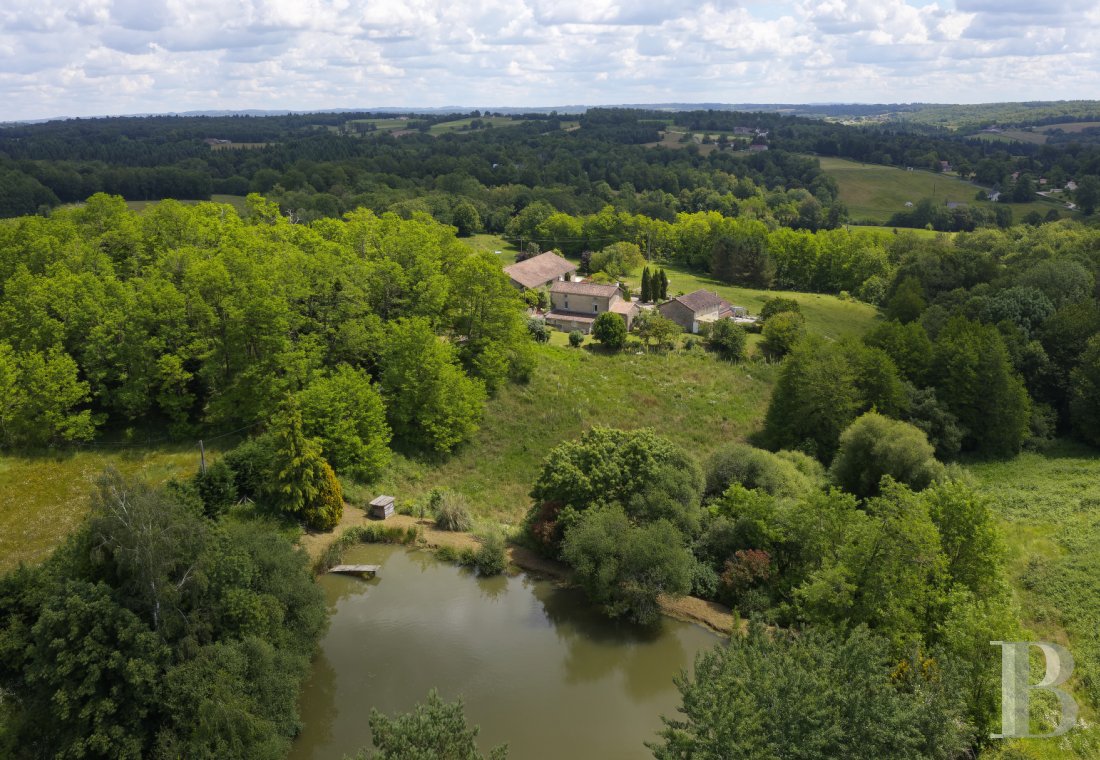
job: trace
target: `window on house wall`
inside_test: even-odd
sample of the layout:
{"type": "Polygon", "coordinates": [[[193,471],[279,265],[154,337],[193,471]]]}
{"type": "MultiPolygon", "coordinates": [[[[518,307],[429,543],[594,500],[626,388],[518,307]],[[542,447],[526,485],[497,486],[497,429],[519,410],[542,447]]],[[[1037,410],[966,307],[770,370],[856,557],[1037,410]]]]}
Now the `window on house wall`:
{"type": "Polygon", "coordinates": [[[599,308],[598,303],[594,303],[593,306],[593,308],[594,312],[598,312],[599,308]]]}

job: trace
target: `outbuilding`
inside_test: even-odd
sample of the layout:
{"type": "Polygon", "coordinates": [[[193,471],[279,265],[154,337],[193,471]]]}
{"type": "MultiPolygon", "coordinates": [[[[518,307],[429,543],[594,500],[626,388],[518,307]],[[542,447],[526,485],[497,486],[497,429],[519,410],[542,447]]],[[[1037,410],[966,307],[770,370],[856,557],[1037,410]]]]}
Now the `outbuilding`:
{"type": "Polygon", "coordinates": [[[378,519],[386,519],[394,514],[395,506],[395,497],[387,495],[380,495],[370,502],[369,516],[378,519]]]}

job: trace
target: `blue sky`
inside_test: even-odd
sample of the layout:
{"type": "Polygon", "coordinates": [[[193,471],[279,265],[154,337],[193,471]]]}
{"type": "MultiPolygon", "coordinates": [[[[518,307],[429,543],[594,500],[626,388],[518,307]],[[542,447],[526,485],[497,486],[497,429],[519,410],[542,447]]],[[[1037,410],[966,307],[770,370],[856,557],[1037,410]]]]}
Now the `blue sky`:
{"type": "Polygon", "coordinates": [[[332,0],[15,0],[0,6],[0,120],[203,109],[268,108],[320,108],[465,105],[473,107],[660,102],[982,102],[1011,100],[1100,98],[1100,4],[1093,0],[803,0],[781,2],[718,0],[449,0],[332,0]]]}

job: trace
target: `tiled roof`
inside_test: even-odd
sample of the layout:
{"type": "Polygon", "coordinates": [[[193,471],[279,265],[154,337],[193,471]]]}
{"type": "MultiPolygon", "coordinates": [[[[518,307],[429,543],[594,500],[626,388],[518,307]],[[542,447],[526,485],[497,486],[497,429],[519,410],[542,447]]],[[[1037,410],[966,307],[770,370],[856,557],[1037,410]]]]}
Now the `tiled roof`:
{"type": "Polygon", "coordinates": [[[588,282],[579,283],[569,282],[555,282],[550,289],[552,293],[570,294],[591,296],[608,297],[613,297],[619,292],[619,288],[614,285],[605,285],[588,282]]]}
{"type": "Polygon", "coordinates": [[[505,273],[513,280],[527,288],[534,288],[576,270],[577,266],[551,251],[548,251],[521,262],[510,265],[504,268],[505,273]]]}
{"type": "Polygon", "coordinates": [[[730,309],[730,304],[715,293],[701,289],[674,299],[692,311],[697,313],[703,311],[708,311],[715,308],[724,309],[730,309]]]}

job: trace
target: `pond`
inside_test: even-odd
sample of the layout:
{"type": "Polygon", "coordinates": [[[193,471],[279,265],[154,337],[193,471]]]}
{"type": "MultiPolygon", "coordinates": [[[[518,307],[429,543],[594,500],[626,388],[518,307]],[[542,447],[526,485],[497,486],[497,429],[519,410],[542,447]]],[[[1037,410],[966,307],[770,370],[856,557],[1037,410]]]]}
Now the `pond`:
{"type": "Polygon", "coordinates": [[[690,670],[697,652],[714,647],[722,639],[697,626],[665,618],[651,631],[606,621],[579,591],[523,575],[484,579],[423,552],[410,552],[401,547],[368,545],[347,552],[344,562],[380,564],[382,568],[374,581],[330,574],[319,579],[329,602],[330,624],[299,701],[304,728],[289,756],[293,760],[337,760],[371,743],[367,720],[372,706],[388,714],[407,711],[433,688],[447,701],[462,697],[470,725],[481,725],[479,740],[483,750],[507,741],[511,758],[651,758],[644,745],[661,727],[660,715],[675,716],[680,697],[672,679],[683,670],[690,670]]]}

